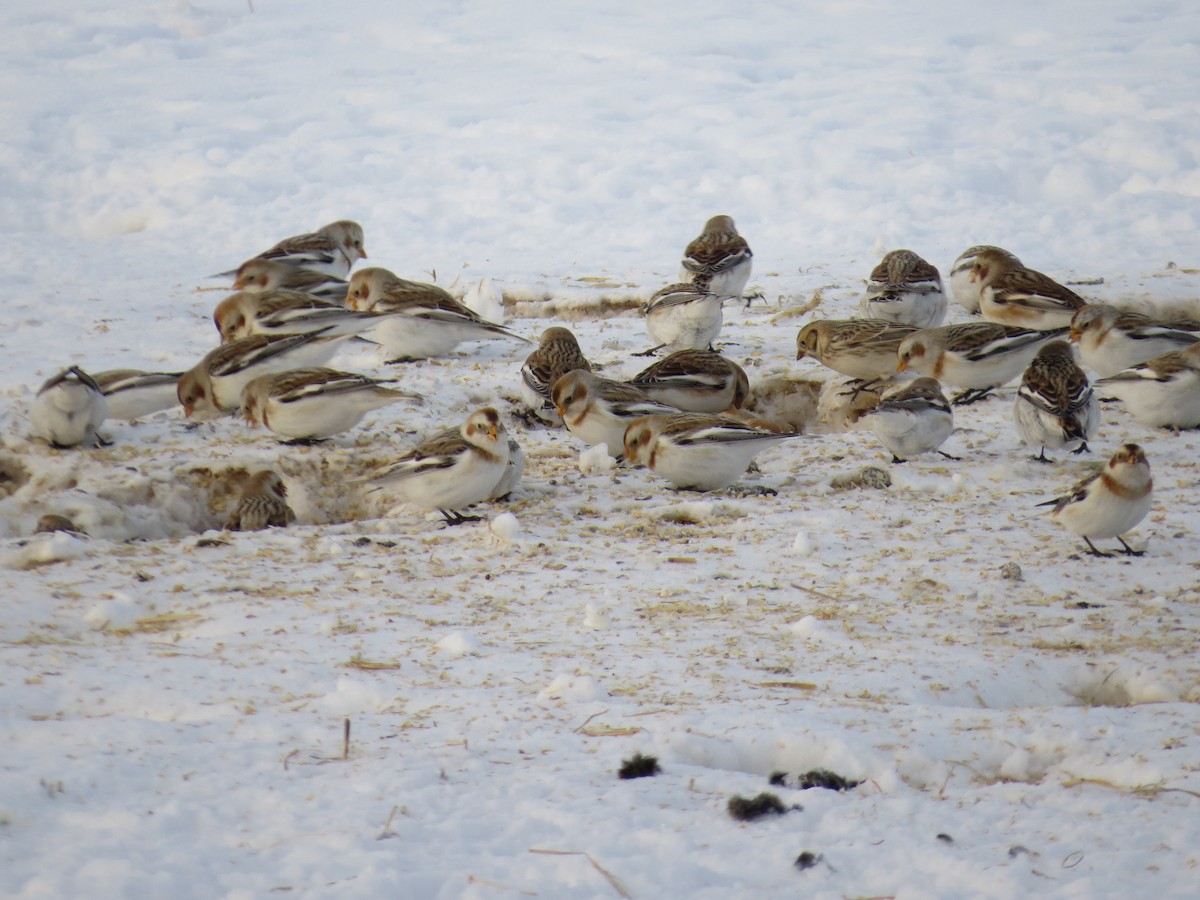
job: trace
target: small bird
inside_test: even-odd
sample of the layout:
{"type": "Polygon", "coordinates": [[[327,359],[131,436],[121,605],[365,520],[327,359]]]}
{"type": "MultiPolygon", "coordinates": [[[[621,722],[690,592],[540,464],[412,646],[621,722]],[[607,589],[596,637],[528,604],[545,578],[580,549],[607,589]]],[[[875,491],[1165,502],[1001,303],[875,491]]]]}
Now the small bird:
{"type": "Polygon", "coordinates": [[[678,413],[677,409],[651,400],[640,388],[626,383],[606,379],[584,370],[574,370],[558,378],[551,388],[551,398],[566,427],[573,435],[592,447],[604,443],[611,457],[620,457],[623,451],[626,426],[633,420],[642,416],[655,414],[678,413]]]}
{"type": "Polygon", "coordinates": [[[1004,249],[990,245],[976,245],[969,248],[959,255],[952,265],[949,278],[950,290],[956,301],[971,314],[980,314],[980,284],[972,278],[975,259],[981,252],[988,251],[1008,259],[1012,265],[1019,266],[1021,262],[1015,255],[1004,249]]]}
{"type": "Polygon", "coordinates": [[[257,377],[244,386],[241,393],[241,411],[247,422],[264,427],[297,443],[320,441],[355,427],[369,411],[403,400],[422,401],[421,395],[393,389],[386,385],[397,383],[395,379],[382,380],[320,367],[289,370],[257,377]]]}
{"type": "Polygon", "coordinates": [[[1010,254],[1003,250],[982,250],[975,256],[971,278],[980,288],[980,312],[986,321],[1038,330],[1050,330],[1069,327],[1075,312],[1086,305],[1084,299],[1045,275],[1022,265],[1010,254]]]}
{"type": "Polygon", "coordinates": [[[1147,316],[1105,305],[1088,305],[1076,312],[1071,322],[1070,338],[1078,344],[1082,363],[1101,377],[1107,377],[1171,351],[1182,350],[1200,341],[1200,322],[1181,321],[1175,322],[1157,321],[1147,316]]]}
{"type": "Polygon", "coordinates": [[[897,372],[898,351],[902,342],[918,330],[915,326],[905,325],[874,319],[825,319],[811,321],[802,327],[797,336],[797,359],[812,357],[822,364],[845,376],[867,383],[890,377],[897,372]]]}
{"type": "Polygon", "coordinates": [[[1022,441],[1032,447],[1041,447],[1035,461],[1050,462],[1045,455],[1045,450],[1068,450],[1077,454],[1087,451],[1087,441],[1093,437],[1099,425],[1099,405],[1086,375],[1076,363],[1070,346],[1065,340],[1053,340],[1043,345],[1025,372],[1014,402],[1014,421],[1022,441]]]}
{"type": "Polygon", "coordinates": [[[684,252],[678,276],[680,282],[705,280],[709,291],[721,298],[741,297],[751,273],[753,255],[747,242],[738,232],[733,219],[727,215],[717,215],[707,221],[700,234],[688,244],[684,252]]]}
{"type": "Polygon", "coordinates": [[[566,328],[555,326],[545,330],[541,336],[539,345],[527,358],[521,369],[521,395],[528,408],[540,419],[550,424],[561,425],[562,421],[550,398],[551,387],[557,379],[568,372],[577,369],[592,372],[592,366],[584,356],[574,334],[566,328]]]}
{"type": "Polygon", "coordinates": [[[285,527],[295,521],[295,514],[288,504],[286,487],[279,475],[273,471],[263,469],[253,474],[244,486],[239,501],[223,527],[230,531],[256,531],[271,527],[285,527]]]}
{"type": "Polygon", "coordinates": [[[253,335],[223,344],[211,351],[195,366],[180,377],[177,390],[178,399],[187,417],[210,418],[238,409],[242,390],[247,383],[263,375],[302,367],[323,365],[331,358],[340,344],[348,339],[347,335],[328,337],[317,332],[305,334],[253,335]]]}
{"type": "Polygon", "coordinates": [[[651,414],[633,419],[627,426],[623,445],[625,458],[645,466],[678,488],[702,491],[718,490],[732,485],[744,474],[755,456],[769,447],[800,435],[766,430],[715,415],[691,413],[651,414]]]}
{"type": "Polygon", "coordinates": [[[350,280],[347,302],[353,309],[386,314],[368,333],[370,339],[379,343],[392,358],[389,362],[408,361],[443,355],[467,340],[512,339],[526,343],[530,341],[502,326],[485,320],[437,286],[404,280],[379,266],[358,271],[350,280]]]}
{"type": "Polygon", "coordinates": [[[92,376],[106,398],[106,419],[131,420],[178,405],[177,386],[182,373],[148,372],[129,369],[99,371],[92,376]]]}
{"type": "Polygon", "coordinates": [[[509,496],[519,483],[525,470],[525,456],[518,442],[510,435],[508,439],[509,456],[504,473],[486,499],[491,500],[504,500],[509,496]]]}
{"type": "Polygon", "coordinates": [[[1161,427],[1187,429],[1200,426],[1200,343],[1195,343],[1186,349],[1167,353],[1106,378],[1099,379],[1095,385],[1104,395],[1119,398],[1136,421],[1149,427],[1161,427]]]}
{"type": "Polygon", "coordinates": [[[876,319],[923,328],[941,325],[945,317],[947,304],[941,278],[937,268],[910,250],[899,249],[888,252],[872,272],[860,304],[860,313],[866,318],[876,319]]]}
{"type": "Polygon", "coordinates": [[[1019,376],[1046,342],[1066,335],[1066,328],[1048,331],[1041,331],[984,321],[965,323],[920,330],[905,338],[898,349],[899,371],[913,370],[921,374],[936,378],[939,382],[966,389],[952,400],[955,405],[966,405],[981,399],[997,387],[1019,376]]]}
{"type": "Polygon", "coordinates": [[[372,485],[372,490],[384,487],[394,490],[405,500],[421,508],[439,510],[449,526],[481,520],[481,516],[465,516],[458,510],[489,498],[507,473],[510,456],[509,437],[495,409],[484,407],[474,411],[461,427],[444,429],[377,473],[359,482],[372,485]]]}
{"type": "Polygon", "coordinates": [[[652,400],[685,412],[706,413],[718,413],[731,407],[742,408],[749,399],[750,389],[748,378],[742,367],[718,353],[707,350],[680,350],[660,360],[638,373],[628,382],[641,390],[652,400]]]}
{"type": "Polygon", "coordinates": [[[224,342],[265,332],[259,323],[263,321],[277,321],[276,317],[291,314],[327,310],[346,312],[344,307],[302,292],[281,289],[265,293],[242,291],[232,294],[220,301],[214,310],[213,321],[224,342]]]}
{"type": "Polygon", "coordinates": [[[633,355],[650,356],[666,346],[674,350],[689,349],[712,349],[712,344],[719,334],[723,323],[722,297],[712,291],[707,276],[698,276],[692,281],[669,285],[656,292],[642,308],[646,321],[647,332],[656,345],[633,355]]]}
{"type": "Polygon", "coordinates": [[[1077,483],[1067,494],[1038,505],[1053,506],[1052,517],[1069,531],[1083,538],[1091,555],[1105,557],[1113,555],[1097,550],[1092,539],[1117,538],[1127,555],[1141,556],[1145,551],[1135,551],[1121,537],[1142,521],[1149,512],[1152,504],[1152,481],[1150,467],[1142,448],[1135,444],[1129,443],[1122,446],[1107,463],[1077,483]]]}
{"type": "Polygon", "coordinates": [[[288,265],[306,268],[339,278],[345,279],[356,260],[368,258],[364,248],[364,236],[362,227],[356,221],[340,220],[324,226],[316,231],[286,238],[253,258],[272,260],[288,265]]]}
{"type": "Polygon", "coordinates": [[[925,376],[900,385],[884,393],[876,407],[863,415],[871,417],[872,431],[893,455],[892,463],[904,463],[911,457],[934,450],[949,459],[958,459],[938,450],[952,432],[954,427],[952,410],[936,379],[925,376]]]}
{"type": "Polygon", "coordinates": [[[234,286],[235,290],[253,293],[268,293],[279,290],[289,290],[308,294],[333,303],[343,304],[348,290],[348,282],[343,279],[317,270],[291,265],[274,260],[256,258],[247,261],[237,270],[234,286]]]}
{"type": "Polygon", "coordinates": [[[107,442],[99,436],[98,429],[106,416],[107,402],[102,390],[93,377],[77,366],[72,366],[52,377],[41,386],[30,408],[30,421],[37,435],[49,442],[55,448],[64,449],[80,445],[97,446],[107,442]]]}

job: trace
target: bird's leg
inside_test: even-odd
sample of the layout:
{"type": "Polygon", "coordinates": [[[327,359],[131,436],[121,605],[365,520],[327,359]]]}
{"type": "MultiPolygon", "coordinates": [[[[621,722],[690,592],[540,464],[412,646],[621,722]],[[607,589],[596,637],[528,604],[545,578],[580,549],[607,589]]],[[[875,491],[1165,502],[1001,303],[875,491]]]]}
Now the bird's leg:
{"type": "Polygon", "coordinates": [[[471,522],[483,521],[485,517],[476,515],[468,516],[453,510],[440,509],[438,510],[447,520],[443,523],[443,527],[451,527],[471,522]]]}
{"type": "Polygon", "coordinates": [[[1121,536],[1117,536],[1118,541],[1120,542],[1126,555],[1139,557],[1144,555],[1146,551],[1144,550],[1140,551],[1134,550],[1127,544],[1121,536]]]}
{"type": "Polygon", "coordinates": [[[908,460],[899,458],[897,455],[893,454],[892,461],[893,464],[904,464],[908,460]]]}
{"type": "Polygon", "coordinates": [[[1044,456],[1044,450],[1044,446],[1043,446],[1039,455],[1037,456],[1031,457],[1032,461],[1038,462],[1046,464],[1050,464],[1054,461],[1044,456]]]}
{"type": "Polygon", "coordinates": [[[326,439],[320,438],[306,437],[304,438],[296,438],[280,441],[280,445],[285,446],[313,446],[324,442],[326,439]]]}
{"type": "Polygon", "coordinates": [[[647,350],[639,352],[633,353],[632,356],[637,357],[646,357],[654,355],[659,350],[666,346],[666,344],[661,344],[647,350]]]}
{"type": "Polygon", "coordinates": [[[1112,556],[1112,554],[1098,550],[1085,535],[1084,539],[1090,549],[1088,552],[1092,555],[1098,557],[1103,557],[1107,558],[1112,556]]]}
{"type": "Polygon", "coordinates": [[[386,366],[387,365],[409,363],[421,361],[417,358],[413,357],[399,357],[385,361],[386,366]]]}
{"type": "Polygon", "coordinates": [[[961,457],[954,456],[940,450],[936,451],[946,459],[956,461],[962,461],[961,457]]]}

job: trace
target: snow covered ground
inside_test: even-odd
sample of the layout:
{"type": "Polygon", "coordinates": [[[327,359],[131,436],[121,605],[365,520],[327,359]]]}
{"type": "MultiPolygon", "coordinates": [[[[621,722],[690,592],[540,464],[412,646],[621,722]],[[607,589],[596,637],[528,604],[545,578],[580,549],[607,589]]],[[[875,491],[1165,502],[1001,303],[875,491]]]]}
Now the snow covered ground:
{"type": "MultiPolygon", "coordinates": [[[[816,420],[814,394],[829,372],[795,356],[795,332],[810,318],[850,316],[866,276],[885,250],[907,245],[943,269],[971,243],[996,242],[1095,301],[1199,315],[1200,13],[1184,2],[1019,4],[746,3],[487,4],[206,0],[131,5],[65,0],[0,10],[5,327],[0,333],[0,739],[0,894],[16,897],[264,897],[1194,896],[1200,856],[1200,506],[1200,434],[1150,431],[1107,403],[1093,460],[1132,440],[1145,447],[1155,474],[1155,509],[1130,538],[1147,556],[1094,561],[1035,505],[1072,485],[1086,461],[1033,464],[1010,423],[1012,392],[959,411],[950,453],[894,467],[869,431],[816,420]],[[187,429],[178,411],[105,425],[111,448],[59,452],[31,439],[27,408],[38,385],[63,367],[187,369],[217,342],[210,311],[224,293],[207,278],[286,236],[347,216],[364,224],[370,262],[463,292],[488,276],[505,294],[511,327],[530,337],[565,321],[607,377],[632,376],[648,340],[635,306],[672,278],[683,246],[715,212],[731,213],[755,250],[754,304],[728,306],[720,345],[749,372],[761,412],[806,427],[808,435],[762,454],[753,483],[778,489],[778,496],[677,495],[644,470],[581,471],[578,442],[513,418],[523,346],[498,341],[401,369],[427,403],[386,408],[324,446],[289,448],[233,419],[187,429]],[[479,507],[493,522],[455,528],[344,485],[481,404],[496,404],[529,458],[525,480],[510,502],[479,507]],[[266,466],[284,474],[299,525],[256,535],[217,532],[245,472],[266,466]],[[770,790],[794,810],[751,823],[730,819],[727,800],[770,790]],[[794,788],[798,775],[822,767],[863,783],[849,792],[794,788]],[[29,536],[42,513],[69,515],[90,537],[29,536]],[[622,782],[615,772],[636,751],[658,756],[662,775],[622,782]],[[865,465],[890,472],[888,489],[841,486],[865,465]]],[[[377,349],[357,342],[334,358],[340,369],[385,372],[377,349]]]]}

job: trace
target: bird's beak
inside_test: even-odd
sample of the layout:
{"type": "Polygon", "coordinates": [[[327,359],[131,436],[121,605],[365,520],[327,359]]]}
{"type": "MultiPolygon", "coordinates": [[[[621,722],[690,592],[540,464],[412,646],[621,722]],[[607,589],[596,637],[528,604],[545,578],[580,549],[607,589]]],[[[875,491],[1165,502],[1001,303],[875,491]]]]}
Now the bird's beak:
{"type": "Polygon", "coordinates": [[[194,407],[191,405],[183,405],[183,408],[185,417],[191,417],[194,410],[194,407]]]}
{"type": "Polygon", "coordinates": [[[1069,333],[1069,340],[1073,342],[1078,342],[1081,338],[1081,332],[1073,327],[1069,333]]]}
{"type": "Polygon", "coordinates": [[[494,442],[494,441],[498,440],[498,426],[489,426],[487,433],[490,440],[494,442]]]}
{"type": "Polygon", "coordinates": [[[245,286],[245,279],[239,278],[234,281],[233,286],[236,290],[242,290],[245,286]]]}
{"type": "Polygon", "coordinates": [[[366,259],[368,258],[368,254],[366,253],[365,248],[361,248],[363,249],[360,249],[360,254],[362,259],[366,259]]]}
{"type": "Polygon", "coordinates": [[[897,372],[902,373],[906,371],[907,365],[907,361],[902,358],[898,360],[897,372]]]}

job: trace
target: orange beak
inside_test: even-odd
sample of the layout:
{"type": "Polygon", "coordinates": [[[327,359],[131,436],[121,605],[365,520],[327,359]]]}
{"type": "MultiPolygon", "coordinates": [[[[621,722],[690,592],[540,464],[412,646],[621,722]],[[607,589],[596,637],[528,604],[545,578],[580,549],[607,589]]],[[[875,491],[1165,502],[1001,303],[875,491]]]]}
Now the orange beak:
{"type": "Polygon", "coordinates": [[[897,371],[901,373],[905,372],[907,367],[907,361],[901,357],[898,362],[897,371]]]}

